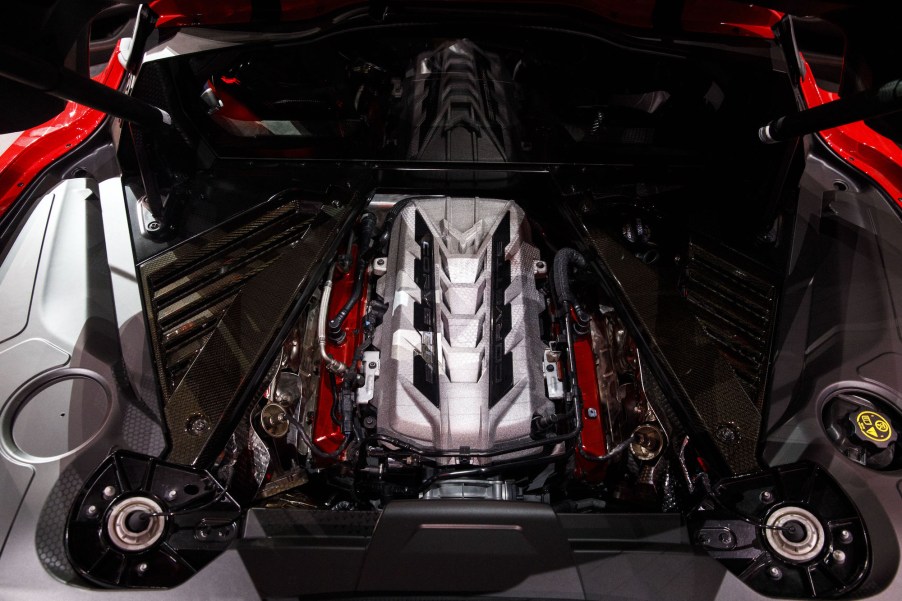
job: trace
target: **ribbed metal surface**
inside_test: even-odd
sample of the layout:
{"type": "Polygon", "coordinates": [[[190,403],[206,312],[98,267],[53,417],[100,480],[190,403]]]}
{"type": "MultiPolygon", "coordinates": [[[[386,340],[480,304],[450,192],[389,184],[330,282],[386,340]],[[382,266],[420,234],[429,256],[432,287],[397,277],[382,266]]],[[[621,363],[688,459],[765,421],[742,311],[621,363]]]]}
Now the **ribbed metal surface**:
{"type": "Polygon", "coordinates": [[[140,267],[156,364],[164,398],[167,401],[200,350],[206,343],[214,328],[245,282],[274,261],[287,246],[301,238],[309,227],[309,215],[300,215],[297,201],[289,201],[252,217],[245,216],[192,239],[144,263],[140,267]]]}
{"type": "Polygon", "coordinates": [[[743,259],[721,249],[717,255],[694,243],[689,248],[684,283],[686,298],[696,309],[696,314],[706,334],[714,341],[736,373],[742,385],[760,410],[763,403],[768,367],[768,360],[775,308],[776,290],[774,285],[761,275],[754,273],[751,265],[739,266],[743,259]]]}

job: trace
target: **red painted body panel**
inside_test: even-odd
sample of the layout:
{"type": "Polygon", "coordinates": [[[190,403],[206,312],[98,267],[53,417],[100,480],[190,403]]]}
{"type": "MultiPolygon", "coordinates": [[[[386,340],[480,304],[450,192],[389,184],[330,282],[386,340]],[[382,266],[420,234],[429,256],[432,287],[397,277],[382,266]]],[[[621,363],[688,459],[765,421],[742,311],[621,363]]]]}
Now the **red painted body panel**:
{"type": "Polygon", "coordinates": [[[574,360],[582,398],[582,418],[583,426],[579,441],[581,452],[575,455],[575,476],[595,483],[604,478],[606,465],[587,460],[582,453],[595,457],[604,457],[607,452],[605,432],[596,371],[596,360],[589,336],[583,336],[574,340],[574,360]],[[589,418],[589,409],[594,409],[596,417],[589,418]]]}
{"type": "MultiPolygon", "coordinates": [[[[330,380],[330,373],[321,362],[319,395],[312,433],[313,442],[323,451],[329,453],[336,451],[344,440],[340,425],[335,423],[331,416],[334,398],[330,380]]],[[[367,283],[365,277],[362,297],[347,317],[343,326],[346,336],[344,343],[337,345],[327,341],[326,348],[328,353],[337,360],[347,365],[353,358],[358,346],[362,342],[363,332],[361,326],[365,311],[367,283]]],[[[351,270],[349,273],[336,275],[333,279],[333,288],[329,303],[328,314],[330,320],[350,298],[354,283],[354,274],[351,270]]],[[[336,375],[336,383],[340,389],[343,379],[336,375]]],[[[352,265],[356,260],[356,248],[353,254],[352,265]]]]}
{"type": "MultiPolygon", "coordinates": [[[[16,140],[0,157],[0,215],[6,212],[29,183],[49,165],[77,146],[96,130],[106,117],[105,113],[69,101],[63,112],[49,121],[22,133],[16,140]]],[[[106,69],[93,79],[111,88],[119,88],[125,71],[118,61],[118,44],[106,69]]]]}
{"type": "MultiPolygon", "coordinates": [[[[862,120],[851,124],[819,132],[820,136],[836,154],[869,176],[889,193],[898,205],[902,206],[902,149],[891,140],[883,136],[868,126],[862,120]]],[[[805,75],[799,83],[805,102],[809,108],[821,105],[839,98],[838,94],[826,91],[818,86],[810,68],[806,62],[805,75]]]]}

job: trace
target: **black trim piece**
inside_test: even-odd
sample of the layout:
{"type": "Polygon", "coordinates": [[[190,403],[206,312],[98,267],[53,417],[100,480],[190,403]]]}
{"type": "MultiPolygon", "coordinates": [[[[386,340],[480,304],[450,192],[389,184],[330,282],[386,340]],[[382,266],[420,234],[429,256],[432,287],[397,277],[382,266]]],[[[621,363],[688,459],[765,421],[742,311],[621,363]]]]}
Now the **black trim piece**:
{"type": "Polygon", "coordinates": [[[494,407],[513,386],[512,354],[505,351],[505,338],[512,328],[511,306],[505,303],[505,292],[511,282],[511,269],[510,262],[506,260],[505,252],[510,240],[510,231],[511,223],[510,214],[508,210],[499,223],[492,237],[491,259],[492,263],[491,320],[491,332],[489,365],[490,389],[489,408],[494,407]]]}
{"type": "Polygon", "coordinates": [[[415,213],[415,239],[420,248],[420,258],[415,259],[414,279],[421,291],[421,302],[414,305],[414,326],[421,334],[427,334],[432,337],[431,353],[417,355],[414,359],[414,385],[436,408],[440,407],[438,356],[437,313],[435,304],[436,284],[436,275],[434,271],[434,237],[418,209],[415,213]]]}

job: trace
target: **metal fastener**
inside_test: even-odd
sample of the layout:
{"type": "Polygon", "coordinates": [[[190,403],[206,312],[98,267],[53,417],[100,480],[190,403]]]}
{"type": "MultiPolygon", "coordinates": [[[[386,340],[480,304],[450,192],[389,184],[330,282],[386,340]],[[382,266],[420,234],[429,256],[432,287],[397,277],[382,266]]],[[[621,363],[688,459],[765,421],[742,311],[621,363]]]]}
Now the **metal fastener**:
{"type": "Polygon", "coordinates": [[[594,408],[588,408],[587,410],[587,414],[590,419],[592,419],[597,418],[598,414],[597,410],[594,408]]]}
{"type": "Polygon", "coordinates": [[[177,492],[175,489],[171,489],[167,491],[166,495],[166,499],[169,501],[174,501],[177,497],[177,492]]]}
{"type": "Polygon", "coordinates": [[[161,226],[159,222],[157,221],[152,221],[146,224],[147,231],[154,232],[159,230],[161,226]]]}
{"type": "Polygon", "coordinates": [[[141,575],[145,574],[148,570],[149,566],[146,562],[143,562],[138,564],[135,569],[137,573],[141,575]]]}
{"type": "Polygon", "coordinates": [[[768,576],[774,580],[779,580],[782,578],[783,574],[782,570],[777,566],[770,566],[767,571],[768,576]]]}
{"type": "Polygon", "coordinates": [[[853,538],[852,532],[846,529],[844,529],[839,532],[838,537],[839,541],[845,544],[852,542],[853,538]]]}
{"type": "Polygon", "coordinates": [[[109,500],[113,498],[117,493],[117,489],[113,486],[108,486],[103,489],[102,494],[104,500],[109,500]]]}
{"type": "Polygon", "coordinates": [[[96,505],[91,505],[86,508],[86,514],[89,516],[93,517],[97,515],[98,513],[98,509],[96,505]]]}
{"type": "Polygon", "coordinates": [[[371,369],[375,369],[377,366],[376,362],[371,362],[368,364],[368,368],[371,369]]]}
{"type": "Polygon", "coordinates": [[[760,495],[760,499],[762,503],[769,504],[774,501],[774,494],[770,491],[763,491],[760,495]]]}
{"type": "Polygon", "coordinates": [[[846,560],[846,553],[841,550],[835,550],[832,554],[833,561],[838,565],[842,565],[846,560]]]}

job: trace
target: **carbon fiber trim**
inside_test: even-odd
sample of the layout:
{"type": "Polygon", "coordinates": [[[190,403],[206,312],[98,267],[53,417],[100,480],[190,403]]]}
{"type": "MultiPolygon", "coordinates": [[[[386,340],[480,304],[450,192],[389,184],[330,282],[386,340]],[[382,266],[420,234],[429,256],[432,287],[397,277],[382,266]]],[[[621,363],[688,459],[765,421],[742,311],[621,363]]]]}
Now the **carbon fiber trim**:
{"type": "Polygon", "coordinates": [[[714,341],[736,373],[743,386],[760,411],[763,406],[769,363],[769,355],[774,324],[776,288],[767,278],[741,257],[724,248],[717,248],[717,254],[694,242],[689,245],[684,284],[685,297],[695,308],[697,316],[706,334],[714,341]]]}
{"type": "Polygon", "coordinates": [[[348,218],[358,207],[358,202],[352,201],[340,207],[325,205],[311,223],[308,231],[297,243],[289,246],[280,256],[244,284],[228,308],[164,408],[165,416],[172,444],[168,461],[199,466],[212,462],[244,411],[247,398],[258,379],[257,374],[264,365],[274,342],[303,299],[316,283],[330,257],[335,253],[339,239],[351,225],[348,218]]]}
{"type": "Polygon", "coordinates": [[[244,283],[268,265],[290,244],[304,236],[312,214],[302,214],[298,201],[293,199],[267,210],[255,217],[245,215],[185,242],[170,250],[141,264],[139,268],[158,378],[165,403],[210,335],[213,329],[244,283]]]}
{"type": "Polygon", "coordinates": [[[668,381],[680,397],[690,431],[707,432],[730,472],[739,474],[758,470],[757,445],[761,424],[761,414],[735,372],[712,339],[706,335],[677,286],[665,286],[657,272],[634,256],[604,230],[586,225],[588,240],[596,251],[603,267],[618,284],[630,316],[645,332],[644,336],[657,363],[664,371],[668,381]]]}

